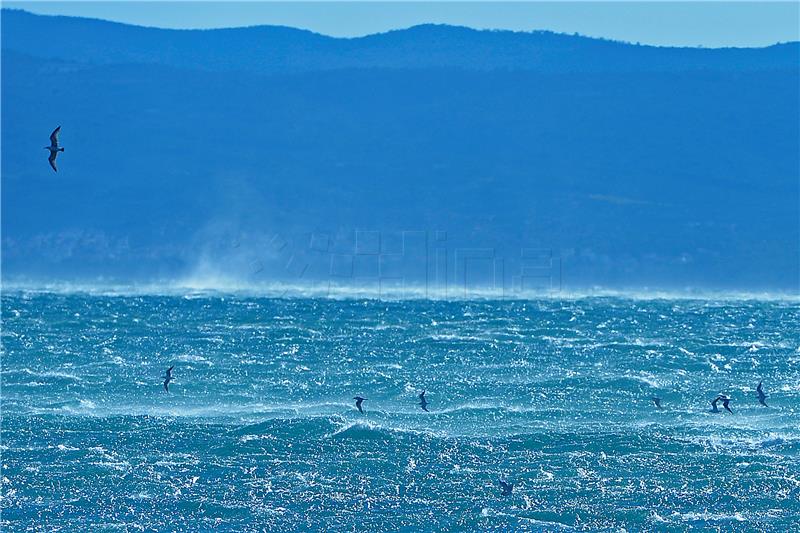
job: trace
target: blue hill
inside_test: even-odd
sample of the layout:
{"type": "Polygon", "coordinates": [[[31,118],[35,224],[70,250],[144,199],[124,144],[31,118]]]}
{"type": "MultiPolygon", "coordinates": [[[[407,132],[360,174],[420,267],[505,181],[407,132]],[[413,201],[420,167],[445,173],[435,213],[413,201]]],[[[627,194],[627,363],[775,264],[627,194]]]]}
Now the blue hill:
{"type": "Polygon", "coordinates": [[[351,68],[436,68],[449,67],[473,70],[523,69],[544,72],[672,71],[705,69],[722,70],[793,68],[797,63],[800,47],[796,42],[762,48],[735,48],[719,49],[651,47],[549,32],[480,31],[467,28],[432,24],[351,39],[333,38],[294,28],[271,26],[210,30],[168,30],[127,25],[94,19],[34,15],[24,11],[3,9],[3,47],[36,56],[100,64],[145,63],[206,70],[269,73],[299,72],[351,68]],[[43,46],[43,43],[64,43],[56,47],[43,46]]]}
{"type": "Polygon", "coordinates": [[[423,26],[356,39],[335,39],[289,28],[265,27],[203,31],[158,30],[86,19],[35,16],[21,11],[2,10],[2,248],[4,277],[27,276],[41,279],[95,277],[140,280],[185,275],[202,263],[248,276],[297,276],[287,258],[304,256],[304,277],[358,276],[356,230],[381,231],[386,249],[405,232],[428,232],[426,276],[438,266],[434,248],[445,248],[451,277],[458,273],[457,250],[479,250],[493,259],[476,267],[490,279],[499,264],[515,272],[522,249],[552,250],[561,260],[565,285],[686,287],[797,290],[799,246],[798,91],[800,68],[797,42],[758,49],[657,48],[548,33],[485,32],[445,26],[423,26]],[[59,174],[50,171],[42,148],[52,127],[63,125],[59,174]],[[341,257],[350,262],[343,275],[335,265],[341,257]]]}

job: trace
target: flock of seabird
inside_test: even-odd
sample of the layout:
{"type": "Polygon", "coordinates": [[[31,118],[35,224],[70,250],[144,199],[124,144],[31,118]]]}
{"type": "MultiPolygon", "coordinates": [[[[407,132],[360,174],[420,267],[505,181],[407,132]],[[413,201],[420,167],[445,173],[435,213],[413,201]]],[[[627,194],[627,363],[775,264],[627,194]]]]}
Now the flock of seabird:
{"type": "MultiPolygon", "coordinates": [[[[50,135],[50,145],[45,147],[50,153],[48,160],[53,170],[57,172],[56,159],[59,152],[64,152],[64,148],[59,146],[58,137],[62,126],[58,126],[50,135]]],[[[712,408],[710,412],[721,413],[717,403],[722,402],[723,408],[732,414],[733,412],[729,406],[731,399],[725,395],[720,394],[711,401],[712,408]]],[[[163,383],[163,387],[166,392],[169,392],[169,383],[174,379],[172,376],[174,365],[166,370],[163,383]]],[[[763,406],[767,407],[766,401],[766,395],[763,390],[761,381],[756,388],[759,403],[763,406]]],[[[507,496],[511,494],[513,490],[513,484],[502,480],[499,483],[502,490],[502,495],[507,496]]],[[[426,391],[423,390],[418,396],[421,409],[426,412],[429,412],[428,407],[429,403],[425,396],[426,391]]],[[[362,405],[366,398],[359,396],[354,397],[356,407],[360,413],[365,414],[362,405]]],[[[664,408],[661,403],[661,398],[657,397],[651,398],[658,410],[663,410],[664,408]]]]}
{"type": "MultiPolygon", "coordinates": [[[[723,394],[718,394],[711,402],[712,407],[711,412],[717,413],[722,412],[717,405],[721,402],[724,409],[733,414],[730,405],[731,398],[723,394]]],[[[765,401],[767,397],[763,390],[763,382],[760,382],[756,388],[759,404],[767,408],[768,406],[765,401]]],[[[168,384],[174,379],[172,376],[174,365],[166,369],[163,385],[165,391],[169,392],[168,384]]],[[[429,404],[425,396],[426,392],[424,389],[418,396],[420,401],[419,405],[423,411],[430,412],[427,408],[429,404]]],[[[361,414],[366,414],[362,406],[363,402],[368,399],[360,396],[356,396],[352,399],[355,400],[355,406],[361,414]]],[[[661,398],[657,397],[650,398],[659,410],[664,410],[661,398]]]]}
{"type": "MultiPolygon", "coordinates": [[[[730,405],[731,398],[723,394],[718,394],[711,402],[712,407],[711,412],[716,413],[722,412],[717,405],[721,402],[724,409],[733,414],[730,405]]],[[[501,495],[508,496],[512,494],[513,488],[513,484],[501,479],[498,484],[502,490],[501,495]]],[[[763,382],[760,381],[756,389],[759,403],[764,407],[768,407],[765,401],[767,397],[763,390],[763,382]]],[[[168,384],[174,379],[172,376],[174,365],[166,369],[163,385],[165,391],[169,392],[168,384]]],[[[424,390],[418,395],[420,408],[426,412],[430,412],[428,408],[429,403],[425,397],[426,391],[424,390]]],[[[366,414],[362,406],[363,402],[368,399],[361,396],[354,396],[355,406],[361,414],[366,414]]],[[[651,398],[657,409],[662,410],[664,409],[661,398],[655,396],[651,398]]]]}
{"type": "MultiPolygon", "coordinates": [[[[724,409],[730,413],[733,414],[730,404],[731,398],[723,394],[718,394],[711,402],[712,408],[710,411],[714,413],[718,413],[722,412],[719,408],[718,404],[721,402],[724,409]]],[[[763,382],[760,381],[756,389],[759,404],[765,407],[768,407],[766,400],[767,397],[763,390],[763,382]]],[[[652,401],[659,410],[664,408],[661,403],[661,398],[657,397],[651,397],[652,401]]]]}

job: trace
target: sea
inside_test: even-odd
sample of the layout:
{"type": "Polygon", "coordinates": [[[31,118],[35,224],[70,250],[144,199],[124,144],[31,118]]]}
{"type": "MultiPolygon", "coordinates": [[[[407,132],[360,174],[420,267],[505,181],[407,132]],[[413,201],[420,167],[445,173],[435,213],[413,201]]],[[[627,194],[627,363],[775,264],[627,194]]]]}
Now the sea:
{"type": "Polygon", "coordinates": [[[800,300],[793,298],[598,296],[466,299],[325,297],[191,291],[159,294],[5,289],[2,295],[2,323],[0,527],[3,531],[375,531],[800,531],[800,300]],[[730,411],[713,412],[711,401],[720,394],[730,397],[730,411]],[[760,405],[755,390],[762,381],[767,406],[760,405]],[[164,389],[164,372],[173,365],[173,381],[164,389]],[[354,406],[355,396],[365,397],[362,414],[354,406]],[[418,395],[424,390],[428,405],[423,411],[418,395]],[[500,481],[514,486],[505,496],[500,481]]]}

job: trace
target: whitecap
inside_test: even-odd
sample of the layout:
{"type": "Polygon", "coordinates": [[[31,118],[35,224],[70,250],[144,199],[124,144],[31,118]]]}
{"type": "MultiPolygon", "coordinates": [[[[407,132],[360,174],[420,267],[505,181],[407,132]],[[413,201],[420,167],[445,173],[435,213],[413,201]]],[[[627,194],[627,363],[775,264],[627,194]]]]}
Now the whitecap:
{"type": "Polygon", "coordinates": [[[204,357],[199,355],[189,354],[183,354],[176,357],[175,360],[181,362],[191,362],[205,364],[209,366],[213,366],[213,362],[210,361],[204,357]]]}
{"type": "Polygon", "coordinates": [[[702,512],[673,513],[673,516],[677,515],[681,520],[686,521],[730,521],[743,522],[747,521],[746,517],[741,513],[737,512],[731,514],[725,513],[714,513],[707,511],[702,512]]]}

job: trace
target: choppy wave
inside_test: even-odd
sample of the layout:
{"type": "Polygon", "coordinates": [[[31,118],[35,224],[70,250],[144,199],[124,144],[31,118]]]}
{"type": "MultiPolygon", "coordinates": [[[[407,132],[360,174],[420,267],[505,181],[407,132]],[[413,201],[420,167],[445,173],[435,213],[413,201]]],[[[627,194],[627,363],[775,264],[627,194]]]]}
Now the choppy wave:
{"type": "Polygon", "coordinates": [[[59,381],[65,380],[67,381],[84,382],[84,378],[72,373],[60,371],[36,371],[29,368],[23,368],[19,369],[7,369],[2,371],[2,375],[7,376],[23,375],[32,376],[35,378],[42,378],[48,381],[54,380],[59,381]]]}
{"type": "Polygon", "coordinates": [[[349,438],[368,439],[380,439],[399,434],[422,435],[436,435],[435,432],[410,428],[386,426],[376,423],[365,421],[357,421],[345,424],[326,436],[326,438],[345,437],[349,438]]]}
{"type": "Polygon", "coordinates": [[[384,302],[373,299],[246,298],[233,293],[181,292],[162,297],[43,292],[3,293],[2,396],[3,530],[37,530],[46,516],[48,528],[70,531],[136,525],[155,530],[458,530],[477,531],[725,529],[792,531],[797,529],[800,456],[799,361],[800,306],[782,301],[688,302],[610,298],[501,302],[486,300],[384,302]],[[720,392],[731,397],[732,412],[712,413],[710,402],[720,392]],[[769,407],[759,406],[754,388],[763,381],[769,407]],[[513,495],[501,496],[499,480],[514,483],[513,495]],[[169,392],[163,391],[163,374],[175,366],[169,392]],[[363,415],[354,406],[355,395],[366,396],[363,415]],[[428,412],[423,411],[417,395],[425,389],[428,412]],[[652,396],[660,396],[664,409],[655,407],[652,396]]]}

